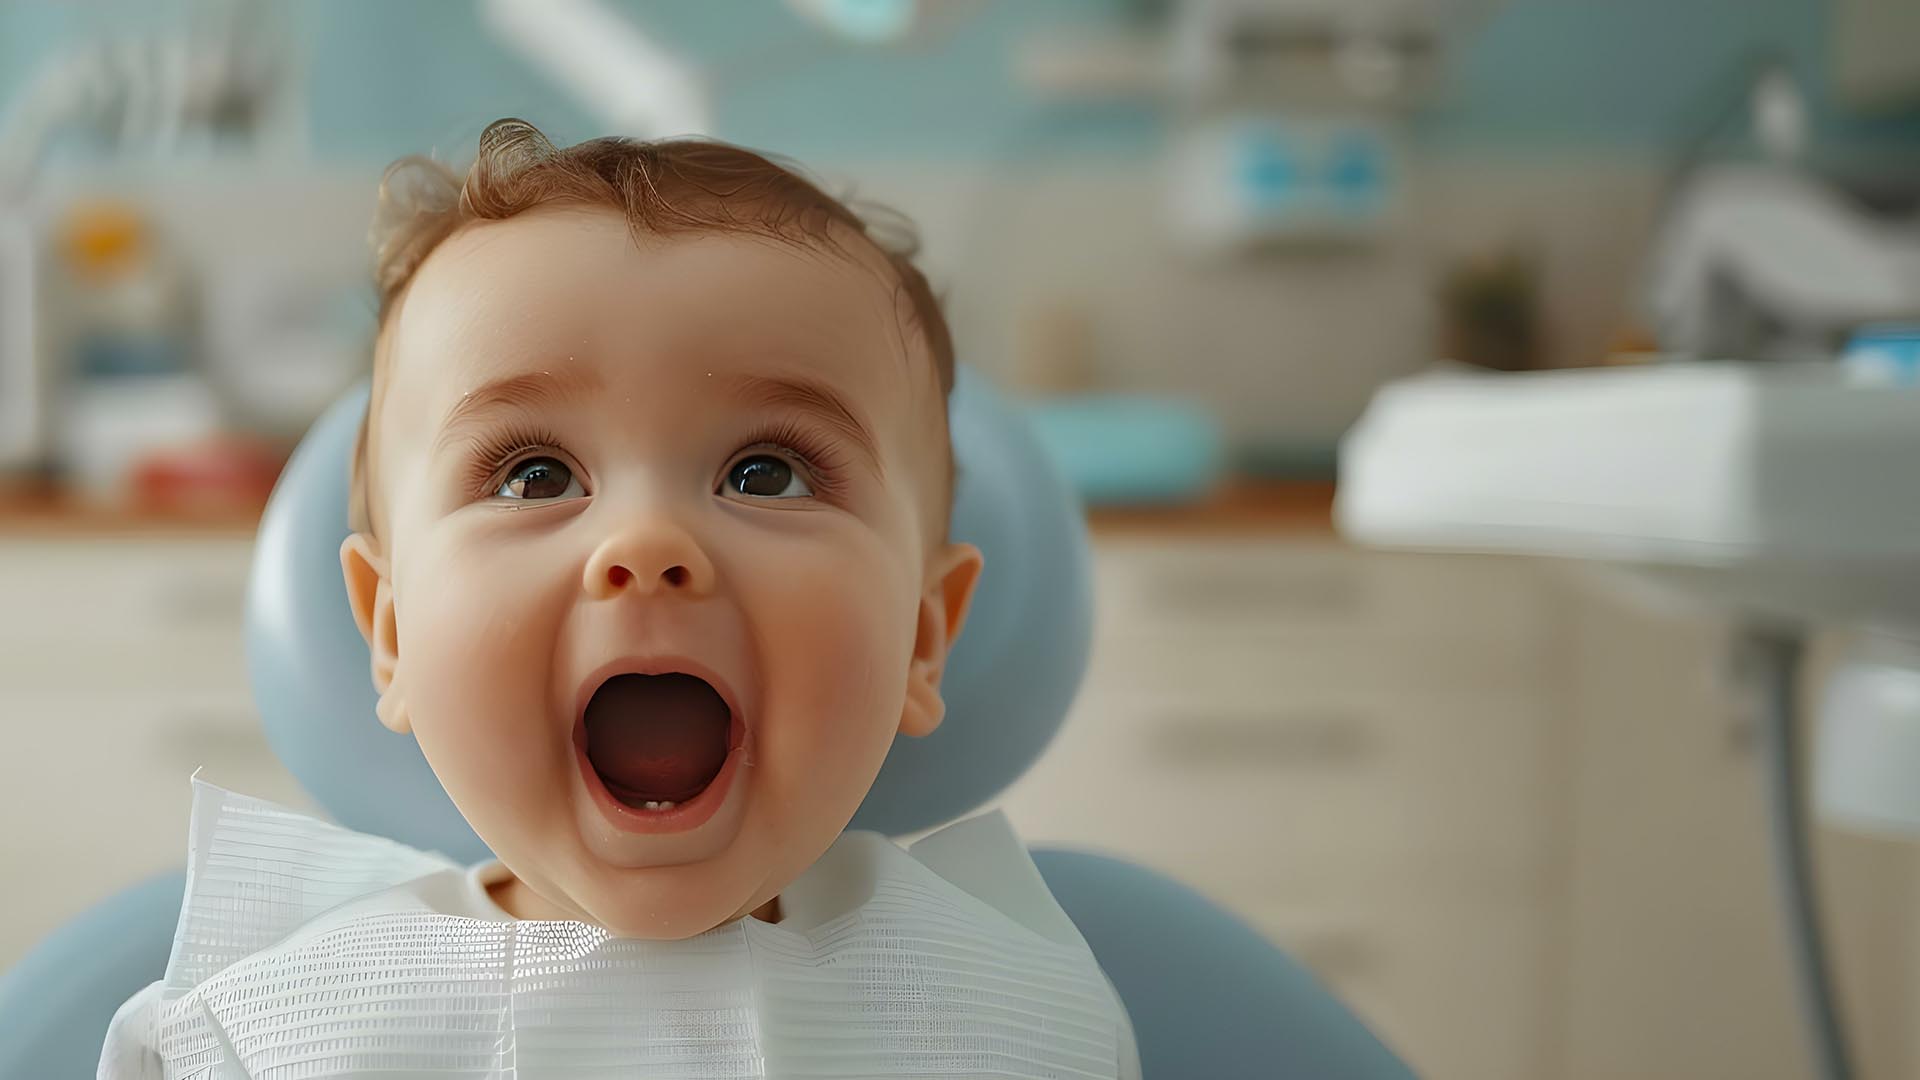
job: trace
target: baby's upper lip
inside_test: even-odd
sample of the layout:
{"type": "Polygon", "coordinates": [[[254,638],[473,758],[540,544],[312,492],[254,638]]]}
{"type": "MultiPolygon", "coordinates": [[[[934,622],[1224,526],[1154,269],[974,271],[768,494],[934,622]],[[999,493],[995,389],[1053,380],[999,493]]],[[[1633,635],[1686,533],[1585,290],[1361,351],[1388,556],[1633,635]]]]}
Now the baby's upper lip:
{"type": "Polygon", "coordinates": [[[678,654],[635,654],[608,661],[595,668],[579,685],[571,717],[577,730],[584,722],[586,709],[596,691],[608,680],[623,674],[655,675],[681,673],[698,677],[712,686],[726,704],[730,715],[729,749],[739,748],[747,733],[745,715],[732,681],[712,667],[692,657],[678,654]]]}

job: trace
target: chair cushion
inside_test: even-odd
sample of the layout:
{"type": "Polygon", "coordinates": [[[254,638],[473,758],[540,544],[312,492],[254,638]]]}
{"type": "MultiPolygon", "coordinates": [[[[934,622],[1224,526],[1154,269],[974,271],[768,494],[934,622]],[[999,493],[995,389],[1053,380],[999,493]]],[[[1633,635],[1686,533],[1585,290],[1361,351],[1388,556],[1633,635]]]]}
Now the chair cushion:
{"type": "Polygon", "coordinates": [[[1413,1074],[1366,1027],[1307,972],[1259,934],[1194,891],[1151,870],[1101,855],[1037,848],[1031,853],[1055,898],[1074,921],[1123,999],[1133,1024],[1144,1077],[1266,1077],[1275,1080],[1412,1080],[1413,1074]]]}
{"type": "Polygon", "coordinates": [[[184,892],[185,872],[175,871],[152,878],[100,902],[52,933],[0,978],[0,1078],[78,1078],[94,1076],[109,1022],[120,1005],[137,991],[163,977],[184,892]]]}

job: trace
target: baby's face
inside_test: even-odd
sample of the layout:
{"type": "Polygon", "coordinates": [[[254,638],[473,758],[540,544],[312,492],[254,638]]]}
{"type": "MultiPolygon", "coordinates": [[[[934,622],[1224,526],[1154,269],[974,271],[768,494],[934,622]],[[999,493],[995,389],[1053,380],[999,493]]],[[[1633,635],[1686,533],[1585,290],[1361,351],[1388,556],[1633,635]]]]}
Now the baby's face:
{"type": "Polygon", "coordinates": [[[421,268],[386,330],[388,384],[374,451],[379,541],[357,535],[342,549],[350,593],[372,648],[383,721],[412,733],[459,810],[549,915],[579,918],[631,937],[684,938],[759,909],[827,849],[866,794],[896,732],[925,735],[939,722],[938,677],[979,568],[978,552],[934,534],[944,520],[946,448],[940,387],[913,330],[902,324],[882,262],[796,249],[753,237],[636,238],[613,210],[543,210],[471,228],[444,243],[421,268]]]}

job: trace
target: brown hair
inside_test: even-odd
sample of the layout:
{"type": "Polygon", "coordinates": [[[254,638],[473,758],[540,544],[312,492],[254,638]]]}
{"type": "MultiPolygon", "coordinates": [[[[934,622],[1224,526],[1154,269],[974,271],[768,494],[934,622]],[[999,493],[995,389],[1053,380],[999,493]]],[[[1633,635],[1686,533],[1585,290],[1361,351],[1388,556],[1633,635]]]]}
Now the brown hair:
{"type": "MultiPolygon", "coordinates": [[[[913,261],[918,239],[902,217],[868,206],[866,219],[787,165],[748,149],[704,139],[640,140],[616,137],[599,138],[561,149],[525,120],[502,119],[485,128],[476,157],[463,180],[444,164],[425,157],[407,157],[391,165],[383,178],[371,235],[381,334],[421,264],[443,242],[467,224],[505,219],[547,205],[606,206],[623,211],[633,231],[644,235],[747,234],[846,254],[840,235],[863,237],[886,260],[895,278],[896,300],[928,348],[943,398],[952,390],[954,358],[950,333],[936,296],[913,261]]],[[[353,531],[373,534],[370,482],[372,427],[383,397],[387,362],[384,345],[375,345],[372,390],[353,456],[349,516],[353,531]]]]}

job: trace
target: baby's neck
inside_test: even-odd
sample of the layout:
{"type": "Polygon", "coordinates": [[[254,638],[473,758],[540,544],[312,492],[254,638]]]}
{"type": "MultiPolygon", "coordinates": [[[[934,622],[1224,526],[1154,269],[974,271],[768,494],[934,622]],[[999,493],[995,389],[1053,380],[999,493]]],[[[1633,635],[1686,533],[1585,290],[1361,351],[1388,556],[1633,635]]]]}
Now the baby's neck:
{"type": "MultiPolygon", "coordinates": [[[[487,892],[496,904],[517,920],[577,920],[578,916],[562,909],[543,898],[515,875],[508,873],[503,879],[487,884],[487,892]]],[[[769,923],[778,923],[781,918],[778,895],[750,913],[750,917],[769,923]]]]}

